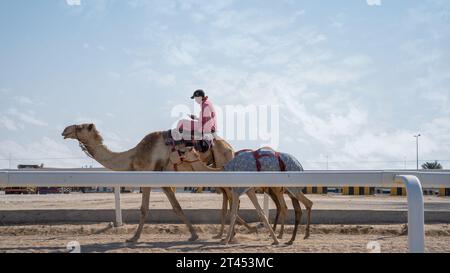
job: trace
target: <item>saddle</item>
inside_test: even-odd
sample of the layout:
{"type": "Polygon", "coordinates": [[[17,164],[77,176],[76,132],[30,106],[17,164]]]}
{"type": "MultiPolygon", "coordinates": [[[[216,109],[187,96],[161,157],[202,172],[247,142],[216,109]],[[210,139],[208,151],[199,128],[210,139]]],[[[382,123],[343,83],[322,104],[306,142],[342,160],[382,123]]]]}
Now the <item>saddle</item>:
{"type": "Polygon", "coordinates": [[[187,137],[183,134],[175,130],[168,130],[163,132],[163,137],[165,141],[165,144],[172,147],[172,151],[177,150],[181,147],[192,147],[196,150],[203,153],[206,152],[213,146],[215,138],[213,134],[204,134],[203,138],[199,140],[191,137],[190,138],[191,134],[187,137]]]}

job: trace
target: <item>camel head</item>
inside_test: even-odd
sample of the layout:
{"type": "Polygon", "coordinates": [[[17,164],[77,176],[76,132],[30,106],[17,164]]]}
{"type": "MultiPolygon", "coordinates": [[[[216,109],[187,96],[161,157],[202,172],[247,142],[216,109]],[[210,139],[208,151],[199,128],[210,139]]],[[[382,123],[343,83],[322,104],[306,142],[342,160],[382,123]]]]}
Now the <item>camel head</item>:
{"type": "Polygon", "coordinates": [[[94,140],[98,142],[102,142],[103,140],[96,128],[94,124],[90,123],[91,124],[88,124],[73,125],[66,127],[63,132],[62,135],[65,139],[67,138],[74,139],[78,140],[84,143],[94,140]]]}

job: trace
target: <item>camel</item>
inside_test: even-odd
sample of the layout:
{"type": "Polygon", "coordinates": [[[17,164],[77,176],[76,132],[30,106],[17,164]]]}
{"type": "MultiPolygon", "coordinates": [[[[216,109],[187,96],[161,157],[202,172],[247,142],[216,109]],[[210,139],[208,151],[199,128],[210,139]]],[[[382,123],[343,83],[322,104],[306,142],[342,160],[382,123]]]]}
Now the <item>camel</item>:
{"type": "MultiPolygon", "coordinates": [[[[285,193],[289,196],[293,204],[295,215],[295,224],[292,238],[285,244],[292,244],[295,240],[302,213],[299,201],[304,204],[307,210],[307,222],[304,240],[310,236],[310,219],[313,202],[303,195],[302,188],[294,187],[269,187],[267,188],[263,188],[263,191],[269,193],[277,206],[277,213],[273,229],[276,230],[276,226],[279,214],[282,214],[281,225],[281,230],[278,238],[281,239],[283,234],[285,217],[287,210],[283,195],[285,193]]],[[[230,224],[230,228],[225,243],[228,243],[234,235],[234,216],[238,209],[236,203],[239,199],[239,196],[246,192],[255,206],[260,216],[262,212],[258,210],[259,205],[254,204],[253,196],[255,188],[234,188],[233,193],[232,217],[230,224]]],[[[223,171],[225,168],[213,168],[206,165],[200,158],[198,152],[193,149],[188,149],[186,153],[184,154],[185,162],[190,162],[194,170],[199,171],[223,171]]],[[[239,169],[239,171],[244,171],[246,170],[239,169]]],[[[271,229],[268,231],[272,234],[271,229]]],[[[276,244],[276,240],[274,240],[274,244],[276,244]]],[[[265,147],[266,150],[269,147],[265,147]]],[[[270,147],[269,149],[273,151],[270,147]]]]}
{"type": "MultiPolygon", "coordinates": [[[[231,198],[232,195],[231,188],[225,187],[216,188],[217,193],[223,193],[223,198],[221,214],[221,227],[219,233],[212,238],[221,238],[223,234],[225,225],[225,220],[229,217],[228,208],[228,202],[231,208],[232,203],[231,198]]],[[[165,170],[168,171],[195,171],[190,162],[186,162],[178,151],[173,151],[170,155],[169,163],[165,170]]],[[[257,227],[251,226],[238,215],[237,216],[237,222],[239,225],[243,225],[252,233],[257,231],[257,227]]],[[[199,158],[206,164],[211,157],[210,154],[212,154],[209,149],[206,153],[198,153],[199,158]]],[[[222,162],[218,164],[223,164],[222,162]]]]}
{"type": "MultiPolygon", "coordinates": [[[[163,132],[154,132],[147,135],[133,148],[127,151],[118,153],[110,151],[103,143],[103,139],[93,123],[89,124],[72,125],[65,128],[62,134],[64,138],[75,139],[79,141],[80,146],[87,154],[105,167],[112,170],[119,171],[173,171],[175,166],[170,160],[170,156],[172,147],[166,145],[163,136],[163,132]]],[[[207,162],[213,162],[214,166],[221,167],[234,156],[233,150],[229,144],[222,139],[217,138],[214,145],[208,152],[199,155],[207,162]]],[[[168,198],[176,215],[186,224],[191,234],[190,241],[196,240],[198,236],[192,225],[184,214],[178,201],[175,196],[174,188],[166,187],[161,188],[168,198]]],[[[135,242],[139,239],[146,219],[148,215],[151,187],[144,187],[142,190],[142,197],[141,212],[139,224],[135,234],[128,242],[135,242]]],[[[178,170],[185,171],[191,171],[190,166],[185,164],[178,164],[178,170]]],[[[231,193],[226,189],[223,190],[225,205],[228,201],[231,193]]],[[[238,218],[238,223],[241,223],[251,230],[254,229],[246,224],[242,219],[238,218]]],[[[224,226],[224,219],[222,223],[224,226]]]]}

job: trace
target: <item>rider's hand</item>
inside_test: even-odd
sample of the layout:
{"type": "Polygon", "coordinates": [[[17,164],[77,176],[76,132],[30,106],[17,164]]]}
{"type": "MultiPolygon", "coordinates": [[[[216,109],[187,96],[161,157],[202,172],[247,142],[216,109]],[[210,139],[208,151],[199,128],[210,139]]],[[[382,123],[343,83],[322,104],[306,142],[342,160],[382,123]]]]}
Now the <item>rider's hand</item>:
{"type": "Polygon", "coordinates": [[[189,117],[194,120],[198,118],[196,116],[192,114],[188,114],[189,117]]]}

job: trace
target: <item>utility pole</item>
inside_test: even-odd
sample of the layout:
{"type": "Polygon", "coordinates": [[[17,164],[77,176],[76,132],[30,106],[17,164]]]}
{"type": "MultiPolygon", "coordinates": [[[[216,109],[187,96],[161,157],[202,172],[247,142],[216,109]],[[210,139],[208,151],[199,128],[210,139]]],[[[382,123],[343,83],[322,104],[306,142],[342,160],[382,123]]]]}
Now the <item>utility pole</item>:
{"type": "Polygon", "coordinates": [[[418,171],[419,169],[419,138],[421,135],[422,134],[418,134],[413,136],[416,138],[416,167],[418,171]]]}

